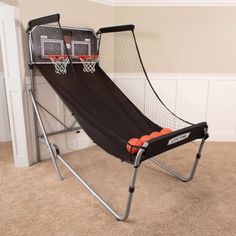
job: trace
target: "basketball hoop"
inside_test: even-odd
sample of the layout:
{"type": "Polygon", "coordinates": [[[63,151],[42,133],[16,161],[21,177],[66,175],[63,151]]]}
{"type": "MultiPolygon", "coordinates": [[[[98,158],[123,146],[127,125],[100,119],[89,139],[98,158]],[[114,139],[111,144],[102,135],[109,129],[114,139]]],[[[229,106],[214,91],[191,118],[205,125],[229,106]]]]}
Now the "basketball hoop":
{"type": "Polygon", "coordinates": [[[62,74],[66,74],[67,72],[67,66],[69,62],[69,59],[67,55],[49,55],[48,57],[53,64],[55,68],[55,73],[62,75],[62,74]]]}
{"type": "Polygon", "coordinates": [[[83,71],[86,72],[94,73],[95,71],[95,66],[99,61],[99,56],[97,55],[83,55],[79,57],[80,60],[83,64],[83,71]]]}

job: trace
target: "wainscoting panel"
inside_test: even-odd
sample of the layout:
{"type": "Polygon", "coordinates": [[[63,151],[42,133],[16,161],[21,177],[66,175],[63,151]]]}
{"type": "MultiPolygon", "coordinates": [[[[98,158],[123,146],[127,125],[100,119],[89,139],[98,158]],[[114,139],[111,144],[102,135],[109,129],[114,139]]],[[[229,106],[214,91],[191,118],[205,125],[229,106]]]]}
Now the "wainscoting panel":
{"type": "Polygon", "coordinates": [[[208,89],[208,84],[209,84],[208,80],[197,80],[184,79],[186,80],[181,80],[178,85],[178,90],[179,88],[177,100],[178,102],[178,107],[177,112],[180,117],[184,117],[184,119],[193,123],[196,123],[200,121],[204,121],[207,119],[206,114],[207,109],[208,89]]]}
{"type": "Polygon", "coordinates": [[[236,75],[216,75],[208,74],[210,75],[174,74],[154,74],[150,73],[149,77],[154,88],[158,93],[158,94],[165,104],[180,117],[186,120],[194,123],[202,121],[207,121],[209,125],[210,141],[236,141],[236,85],[236,75]]]}
{"type": "MultiPolygon", "coordinates": [[[[164,103],[171,111],[176,112],[176,95],[177,89],[176,91],[177,85],[177,81],[174,79],[167,79],[153,75],[153,76],[150,77],[152,86],[158,95],[164,103]]],[[[147,90],[146,90],[148,92],[152,92],[147,90]]]]}
{"type": "Polygon", "coordinates": [[[214,134],[216,140],[222,140],[222,136],[224,141],[236,141],[236,80],[229,80],[225,79],[218,79],[214,81],[212,96],[211,107],[211,130],[214,134]]]}
{"type": "MultiPolygon", "coordinates": [[[[236,141],[236,76],[222,75],[197,75],[175,74],[154,74],[150,73],[149,76],[152,86],[168,108],[182,118],[194,123],[203,121],[207,121],[209,125],[210,140],[215,141],[236,141]]],[[[145,113],[152,116],[154,121],[156,114],[155,108],[150,105],[155,98],[148,86],[148,82],[144,83],[139,77],[132,76],[132,80],[125,76],[121,76],[121,78],[115,80],[123,90],[129,94],[128,97],[135,98],[136,105],[145,113]],[[140,88],[137,92],[132,86],[134,82],[139,84],[140,88]]],[[[62,102],[42,77],[36,78],[38,100],[57,117],[69,126],[73,123],[74,119],[62,102]]],[[[59,145],[62,153],[69,152],[94,145],[91,139],[82,131],[79,133],[73,132],[52,137],[51,140],[59,145]]],[[[52,119],[49,115],[43,112],[44,120],[48,131],[56,131],[64,128],[52,119]]],[[[41,151],[43,159],[49,157],[46,148],[42,146],[41,151]]],[[[29,100],[29,113],[32,112],[31,104],[29,100]]],[[[27,88],[30,87],[29,79],[27,79],[27,88]]],[[[30,116],[32,126],[32,115],[30,116]]]]}

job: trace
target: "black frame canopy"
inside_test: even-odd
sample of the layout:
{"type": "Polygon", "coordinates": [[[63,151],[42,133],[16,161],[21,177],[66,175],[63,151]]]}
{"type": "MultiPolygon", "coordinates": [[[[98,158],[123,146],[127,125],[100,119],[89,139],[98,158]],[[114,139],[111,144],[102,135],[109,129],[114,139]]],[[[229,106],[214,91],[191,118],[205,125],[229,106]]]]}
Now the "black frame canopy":
{"type": "MultiPolygon", "coordinates": [[[[60,18],[59,13],[30,21],[27,31],[29,36],[30,63],[32,87],[29,91],[34,110],[36,139],[37,139],[37,146],[38,160],[40,160],[39,141],[41,141],[47,145],[54,166],[60,181],[62,178],[57,163],[58,160],[68,168],[68,169],[105,208],[118,220],[125,220],[128,218],[135,186],[138,169],[143,161],[149,159],[172,175],[185,182],[190,181],[194,176],[202,151],[205,141],[208,137],[208,127],[206,122],[195,124],[182,120],[168,109],[156,93],[149,79],[141,59],[134,32],[134,25],[127,25],[102,28],[96,33],[90,29],[82,29],[62,28],[59,21],[60,18]],[[126,207],[123,214],[118,213],[100,196],[87,183],[60,154],[59,147],[54,143],[50,142],[49,136],[74,131],[78,131],[83,128],[93,141],[109,153],[118,158],[133,165],[133,173],[128,191],[128,197],[126,207]],[[102,44],[104,35],[112,34],[115,42],[120,38],[124,32],[128,34],[124,37],[131,36],[132,44],[135,51],[135,58],[146,82],[158,103],[171,119],[170,124],[174,125],[178,123],[182,123],[182,128],[176,129],[170,133],[150,140],[144,143],[139,149],[137,153],[132,155],[126,151],[126,145],[129,138],[142,135],[155,130],[160,131],[162,126],[158,125],[152,120],[144,115],[132,101],[128,98],[123,90],[115,83],[116,79],[111,80],[109,76],[109,68],[105,66],[102,60],[103,56],[102,44]],[[75,117],[75,121],[68,127],[37,101],[34,72],[38,69],[56,92],[61,98],[75,117]],[[166,166],[154,157],[159,154],[197,139],[202,139],[192,168],[188,176],[183,176],[166,166]],[[42,59],[37,53],[43,52],[39,48],[42,44],[37,45],[36,37],[38,33],[42,41],[52,42],[47,38],[46,31],[55,30],[55,26],[57,28],[55,32],[62,38],[56,40],[61,43],[63,51],[69,58],[67,70],[66,74],[58,75],[54,72],[54,68],[48,59],[42,59]],[[83,63],[73,60],[71,53],[64,36],[64,32],[74,35],[74,41],[77,36],[77,41],[84,46],[88,41],[92,43],[89,52],[97,53],[101,59],[99,63],[96,63],[96,71],[92,73],[83,72],[83,63]],[[50,133],[47,132],[43,123],[40,109],[43,109],[64,126],[63,130],[50,133]],[[37,124],[39,124],[43,133],[39,135],[37,124]],[[81,127],[75,127],[76,121],[80,124],[81,127]],[[118,117],[115,123],[110,122],[118,117]],[[117,32],[119,37],[114,37],[117,32]]],[[[126,64],[122,63],[112,68],[118,68],[119,76],[123,70],[118,66],[126,64]]],[[[126,76],[130,75],[125,66],[126,76]]],[[[79,43],[75,43],[72,49],[79,43]]],[[[140,72],[135,74],[140,76],[140,72]]]]}

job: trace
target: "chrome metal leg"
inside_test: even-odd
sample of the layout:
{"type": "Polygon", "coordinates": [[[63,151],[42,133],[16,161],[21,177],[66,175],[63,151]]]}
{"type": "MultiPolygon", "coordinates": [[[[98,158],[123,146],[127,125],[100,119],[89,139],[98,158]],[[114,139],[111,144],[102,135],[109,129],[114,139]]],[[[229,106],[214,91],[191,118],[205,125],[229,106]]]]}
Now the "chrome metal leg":
{"type": "MultiPolygon", "coordinates": [[[[38,137],[39,133],[38,134],[38,129],[37,116],[35,111],[33,108],[33,112],[34,126],[36,146],[36,154],[37,162],[41,161],[40,160],[40,149],[38,137]]],[[[32,91],[34,94],[35,97],[35,84],[34,71],[32,67],[31,72],[31,87],[32,91]]]]}
{"type": "Polygon", "coordinates": [[[34,109],[40,125],[43,133],[44,138],[50,154],[52,159],[53,164],[55,168],[57,175],[60,180],[62,180],[62,178],[59,170],[58,167],[56,160],[56,157],[54,152],[51,146],[46,133],[44,125],[42,121],[42,119],[37,106],[32,90],[29,90],[30,95],[34,109]]]}
{"type": "Polygon", "coordinates": [[[201,151],[202,153],[203,146],[205,142],[205,138],[202,139],[202,140],[197,154],[190,174],[188,175],[190,176],[184,176],[179,173],[176,171],[172,169],[171,169],[163,164],[162,162],[157,160],[153,158],[151,158],[151,161],[158,165],[163,169],[172,175],[184,182],[187,182],[193,179],[198,163],[201,156],[201,151]]]}
{"type": "Polygon", "coordinates": [[[70,171],[86,188],[112,215],[114,215],[117,220],[122,221],[126,220],[127,219],[129,215],[132,202],[133,194],[135,189],[135,185],[137,176],[138,168],[139,167],[142,155],[145,149],[140,149],[136,156],[133,173],[129,189],[128,197],[124,214],[120,214],[116,212],[116,210],[109,205],[102,197],[98,195],[82,177],[54,150],[51,143],[49,142],[45,128],[34,97],[33,91],[29,89],[29,91],[33,106],[41,128],[42,128],[43,136],[40,136],[40,140],[47,145],[50,154],[52,159],[53,164],[55,168],[57,174],[60,180],[62,180],[62,178],[59,170],[57,165],[56,158],[62,162],[70,171]]]}
{"type": "Polygon", "coordinates": [[[194,163],[193,166],[192,170],[189,176],[185,177],[186,176],[183,176],[176,171],[172,169],[171,169],[163,164],[163,163],[153,158],[151,158],[151,161],[158,165],[163,169],[172,175],[176,177],[184,182],[188,182],[188,181],[192,180],[192,179],[194,176],[198,163],[199,159],[196,158],[194,163]]]}
{"type": "Polygon", "coordinates": [[[133,195],[135,187],[136,180],[138,168],[139,167],[141,158],[144,151],[144,149],[140,149],[138,153],[137,152],[136,160],[134,164],[134,169],[131,181],[129,188],[129,192],[125,210],[124,213],[125,214],[120,214],[115,211],[102,197],[98,195],[82,177],[69,165],[67,161],[66,161],[59,155],[57,155],[57,157],[70,171],[86,188],[111,214],[114,215],[117,220],[122,221],[126,220],[128,218],[130,211],[133,195]]]}

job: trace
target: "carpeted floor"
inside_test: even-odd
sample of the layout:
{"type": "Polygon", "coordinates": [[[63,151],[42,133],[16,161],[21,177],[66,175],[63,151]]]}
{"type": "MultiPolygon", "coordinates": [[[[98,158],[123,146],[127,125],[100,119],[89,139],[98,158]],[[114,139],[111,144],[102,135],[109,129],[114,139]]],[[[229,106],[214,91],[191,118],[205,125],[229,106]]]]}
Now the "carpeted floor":
{"type": "MultiPolygon", "coordinates": [[[[127,222],[117,222],[65,168],[60,165],[64,181],[58,181],[50,161],[44,161],[29,168],[13,168],[11,143],[0,143],[0,235],[34,236],[61,235],[65,236],[102,235],[122,236],[127,235],[168,235],[197,235],[201,236],[208,235],[236,235],[236,143],[207,143],[195,177],[192,182],[186,183],[179,181],[160,170],[158,166],[149,161],[143,163],[138,174],[136,189],[130,217],[127,222]]],[[[66,155],[66,159],[81,173],[100,194],[114,206],[121,210],[124,208],[132,167],[110,156],[95,146],[94,147],[66,155]]],[[[178,166],[180,170],[185,171],[191,166],[196,147],[193,143],[180,149],[165,154],[159,157],[170,165],[178,166]]]]}

